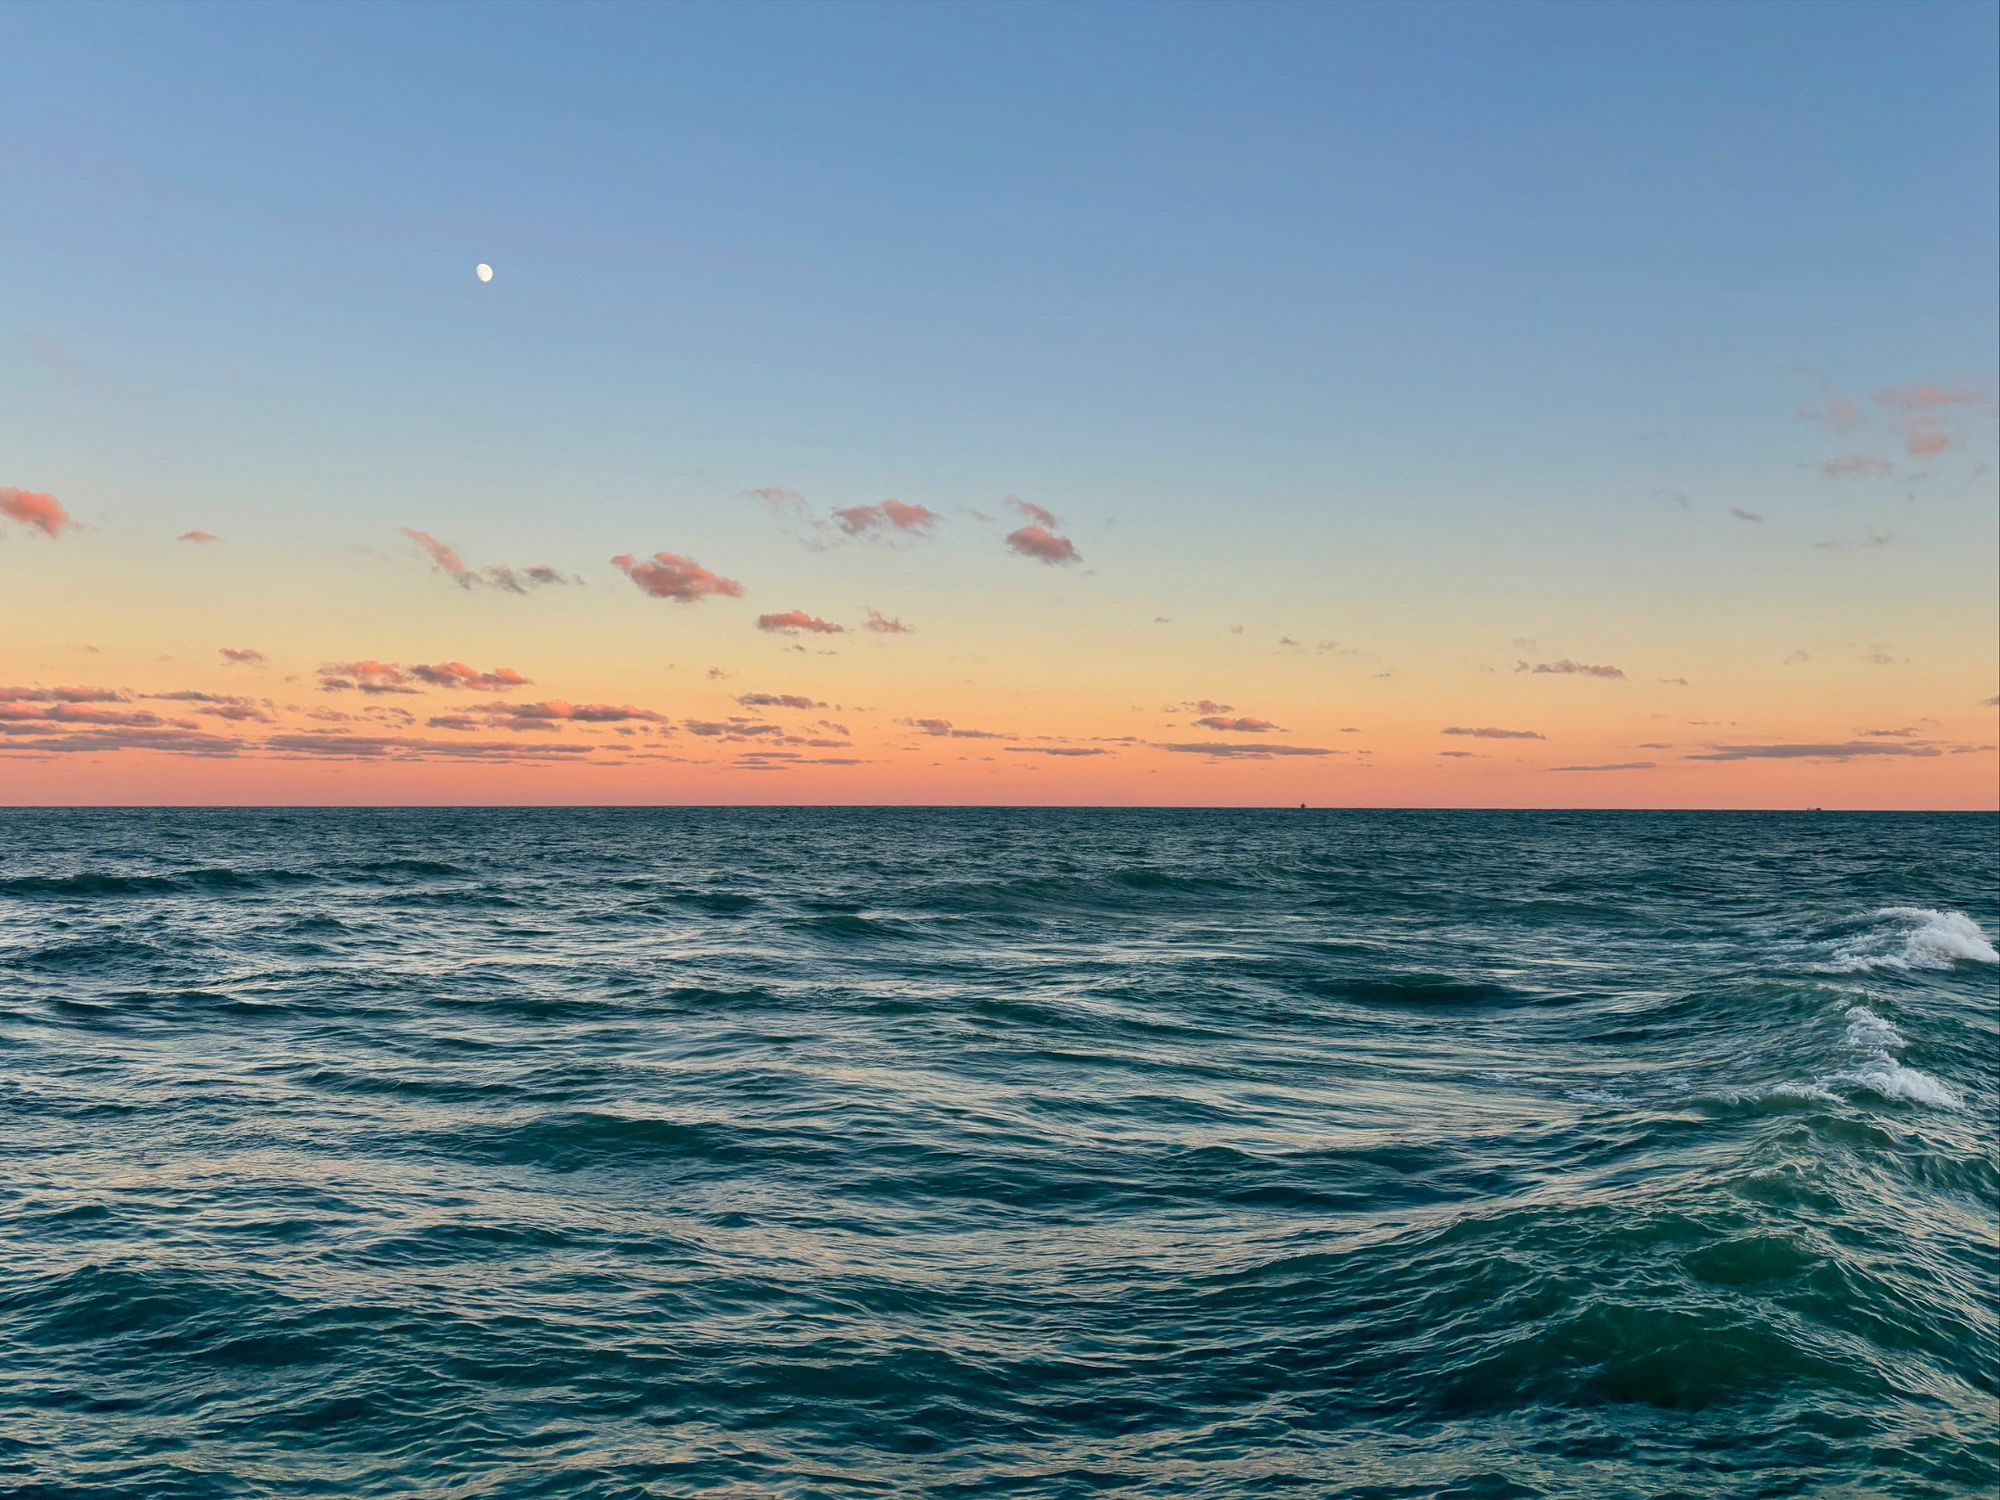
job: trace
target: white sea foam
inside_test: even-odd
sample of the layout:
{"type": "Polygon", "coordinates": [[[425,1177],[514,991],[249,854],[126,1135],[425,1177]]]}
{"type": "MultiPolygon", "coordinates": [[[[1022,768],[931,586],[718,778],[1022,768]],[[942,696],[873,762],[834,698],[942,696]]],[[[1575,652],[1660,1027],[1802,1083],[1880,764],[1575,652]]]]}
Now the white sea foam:
{"type": "Polygon", "coordinates": [[[1843,1039],[1845,1050],[1857,1055],[1851,1065],[1827,1072],[1809,1082],[1783,1082],[1758,1089],[1731,1093],[1724,1097],[1741,1100],[1806,1099],[1832,1103],[1856,1091],[1871,1093],[1881,1098],[1954,1111],[1963,1107],[1961,1095],[1939,1079],[1904,1064],[1895,1054],[1908,1043],[1896,1027],[1866,1006],[1854,1005],[1845,1012],[1846,1027],[1843,1039]]]}
{"type": "Polygon", "coordinates": [[[1922,1104],[1930,1107],[1956,1110],[1963,1106],[1958,1093],[1932,1076],[1904,1065],[1894,1054],[1907,1044],[1904,1037],[1889,1023],[1865,1006],[1857,1005],[1846,1010],[1845,1046],[1863,1056],[1857,1065],[1820,1080],[1823,1085],[1840,1085],[1865,1090],[1884,1098],[1922,1104]]]}
{"type": "Polygon", "coordinates": [[[1881,925],[1837,944],[1829,968],[1840,973],[1881,968],[1910,969],[1948,969],[1960,963],[2000,964],[2000,955],[1979,924],[1962,913],[1915,907],[1890,907],[1872,914],[1881,925]]]}
{"type": "Polygon", "coordinates": [[[1752,1099],[1783,1098],[1812,1099],[1828,1102],[1836,1102],[1839,1097],[1821,1083],[1788,1083],[1776,1084],[1765,1090],[1749,1092],[1738,1096],[1752,1099]]]}
{"type": "Polygon", "coordinates": [[[1618,1104],[1627,1102],[1626,1096],[1610,1090],[1591,1088],[1580,1088],[1567,1090],[1567,1097],[1576,1101],[1595,1104],[1618,1104]]]}
{"type": "Polygon", "coordinates": [[[1936,1108],[1956,1110],[1962,1107],[1962,1101],[1955,1091],[1930,1075],[1904,1066],[1892,1058],[1877,1060],[1847,1073],[1835,1075],[1828,1081],[1845,1083],[1874,1093],[1885,1098],[1917,1103],[1936,1108]]]}
{"type": "Polygon", "coordinates": [[[1848,1047],[1858,1050],[1886,1050],[1900,1048],[1907,1044],[1901,1034],[1892,1026],[1864,1006],[1857,1005],[1848,1009],[1846,1016],[1848,1023],[1845,1040],[1848,1047]]]}

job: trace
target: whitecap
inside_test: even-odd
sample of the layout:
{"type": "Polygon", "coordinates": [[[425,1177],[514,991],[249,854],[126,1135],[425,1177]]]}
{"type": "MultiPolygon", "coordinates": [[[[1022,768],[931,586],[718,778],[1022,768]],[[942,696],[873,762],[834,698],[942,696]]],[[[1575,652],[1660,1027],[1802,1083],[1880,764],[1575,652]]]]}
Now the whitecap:
{"type": "Polygon", "coordinates": [[[1977,922],[1961,913],[1916,907],[1892,907],[1878,910],[1873,917],[1890,925],[1867,932],[1836,945],[1830,969],[1843,972],[1881,968],[1946,970],[1960,963],[2000,964],[2000,955],[1977,922]]]}
{"type": "Polygon", "coordinates": [[[1627,1102],[1626,1096],[1606,1089],[1588,1088],[1578,1088],[1567,1091],[1567,1097],[1576,1101],[1595,1104],[1621,1104],[1627,1102]]]}
{"type": "Polygon", "coordinates": [[[1806,1099],[1832,1103],[1857,1090],[1886,1099],[1951,1110],[1961,1109],[1964,1101],[1956,1091],[1935,1077],[1903,1064],[1893,1053],[1907,1045],[1905,1038],[1893,1025],[1865,1005],[1853,1005],[1846,1010],[1845,1049],[1860,1055],[1854,1065],[1826,1073],[1811,1082],[1785,1082],[1729,1096],[1739,1100],[1806,1099]]]}
{"type": "Polygon", "coordinates": [[[1954,1090],[1930,1075],[1907,1067],[1885,1054],[1880,1060],[1827,1080],[1847,1084],[1876,1094],[1885,1098],[1921,1104],[1937,1108],[1956,1110],[1962,1108],[1962,1101],[1954,1090]]]}
{"type": "Polygon", "coordinates": [[[1788,1083],[1778,1084],[1749,1096],[1757,1099],[1778,1098],[1812,1099],[1827,1102],[1835,1102],[1839,1097],[1820,1082],[1808,1083],[1788,1083]]]}
{"type": "Polygon", "coordinates": [[[1864,1006],[1857,1005],[1849,1008],[1845,1015],[1848,1022],[1845,1041],[1849,1047],[1859,1050],[1883,1050],[1899,1048],[1906,1044],[1902,1035],[1891,1025],[1864,1006]]]}
{"type": "Polygon", "coordinates": [[[1904,1037],[1891,1024],[1865,1006],[1858,1004],[1847,1009],[1845,1043],[1852,1050],[1864,1054],[1865,1060],[1854,1068],[1835,1073],[1821,1082],[1865,1090],[1884,1098],[1955,1110],[1963,1107],[1959,1094],[1936,1078],[1905,1065],[1892,1054],[1907,1044],[1904,1037]]]}

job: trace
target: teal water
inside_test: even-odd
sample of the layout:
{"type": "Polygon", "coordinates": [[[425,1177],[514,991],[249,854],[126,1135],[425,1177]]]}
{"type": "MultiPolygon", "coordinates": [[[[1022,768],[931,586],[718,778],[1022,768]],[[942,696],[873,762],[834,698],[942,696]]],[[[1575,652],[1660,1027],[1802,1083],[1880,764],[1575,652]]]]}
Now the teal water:
{"type": "Polygon", "coordinates": [[[2000,833],[1992,816],[1223,812],[490,811],[0,812],[0,1492],[10,1496],[1953,1496],[1990,1495],[2000,1477],[2000,1155],[1996,1155],[2000,833]]]}

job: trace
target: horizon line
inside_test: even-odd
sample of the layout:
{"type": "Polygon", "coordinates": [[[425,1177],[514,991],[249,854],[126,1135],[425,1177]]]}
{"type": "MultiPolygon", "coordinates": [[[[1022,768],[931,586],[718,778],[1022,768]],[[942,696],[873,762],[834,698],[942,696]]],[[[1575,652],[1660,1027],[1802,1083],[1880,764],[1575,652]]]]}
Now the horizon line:
{"type": "Polygon", "coordinates": [[[162,802],[158,803],[0,803],[0,812],[163,811],[314,811],[337,812],[386,811],[861,811],[1270,812],[1337,812],[1346,813],[1429,812],[1684,814],[1775,813],[1814,815],[2000,816],[2000,806],[1975,808],[1955,807],[1903,808],[1794,805],[1745,807],[1506,805],[1480,804],[1304,804],[1276,803],[1210,804],[1193,803],[829,802],[790,803],[772,802],[468,802],[244,803],[162,802]]]}

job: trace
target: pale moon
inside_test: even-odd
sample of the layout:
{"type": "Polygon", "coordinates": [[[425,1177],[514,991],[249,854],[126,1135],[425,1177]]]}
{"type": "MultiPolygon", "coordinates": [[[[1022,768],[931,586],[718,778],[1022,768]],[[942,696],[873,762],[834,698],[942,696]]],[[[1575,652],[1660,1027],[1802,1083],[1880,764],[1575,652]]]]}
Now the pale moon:
{"type": "Polygon", "coordinates": [[[493,271],[491,265],[484,263],[479,263],[475,269],[475,273],[480,282],[490,282],[493,276],[493,271]]]}

